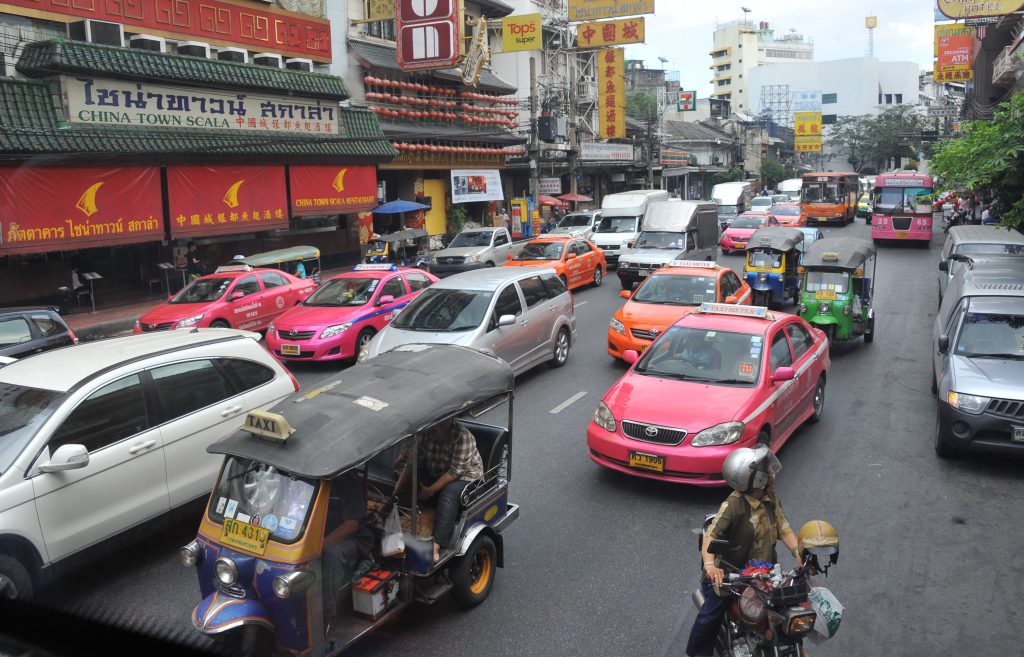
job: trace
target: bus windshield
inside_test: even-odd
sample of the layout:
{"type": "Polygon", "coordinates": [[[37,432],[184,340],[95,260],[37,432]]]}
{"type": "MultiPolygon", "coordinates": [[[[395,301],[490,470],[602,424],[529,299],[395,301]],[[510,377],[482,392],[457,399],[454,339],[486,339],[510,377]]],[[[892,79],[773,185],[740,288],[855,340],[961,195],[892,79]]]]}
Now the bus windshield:
{"type": "MultiPolygon", "coordinates": [[[[875,189],[873,199],[874,211],[880,213],[907,212],[913,212],[916,204],[915,200],[918,196],[930,194],[933,190],[923,187],[884,187],[875,189]]],[[[929,215],[931,210],[929,205],[929,215]]]]}
{"type": "Polygon", "coordinates": [[[802,192],[803,201],[807,203],[811,203],[834,204],[842,202],[846,193],[845,186],[842,182],[837,181],[833,182],[805,182],[802,188],[802,192]]]}

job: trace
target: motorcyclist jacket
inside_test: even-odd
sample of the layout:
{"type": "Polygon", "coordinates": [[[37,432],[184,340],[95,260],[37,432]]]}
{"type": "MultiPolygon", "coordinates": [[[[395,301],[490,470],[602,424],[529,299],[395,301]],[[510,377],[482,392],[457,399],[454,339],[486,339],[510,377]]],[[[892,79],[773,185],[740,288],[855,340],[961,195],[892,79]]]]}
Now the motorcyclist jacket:
{"type": "Polygon", "coordinates": [[[724,539],[729,541],[730,547],[726,553],[715,557],[716,565],[728,572],[734,572],[748,561],[753,560],[774,563],[778,561],[775,546],[783,535],[792,531],[777,497],[769,494],[760,499],[734,491],[724,502],[705,533],[709,540],[724,539]]]}

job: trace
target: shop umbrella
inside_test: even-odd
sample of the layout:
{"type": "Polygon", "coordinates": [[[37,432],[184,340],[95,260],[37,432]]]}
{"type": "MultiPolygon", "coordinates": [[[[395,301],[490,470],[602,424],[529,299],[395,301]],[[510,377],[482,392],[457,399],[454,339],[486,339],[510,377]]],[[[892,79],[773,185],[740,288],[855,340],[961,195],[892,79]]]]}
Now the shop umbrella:
{"type": "Polygon", "coordinates": [[[378,214],[398,214],[415,211],[429,209],[430,206],[406,200],[399,199],[380,205],[371,212],[378,214]]]}
{"type": "Polygon", "coordinates": [[[575,193],[568,193],[556,197],[560,200],[567,202],[572,202],[576,203],[581,202],[590,202],[594,200],[590,197],[575,193]]]}
{"type": "Polygon", "coordinates": [[[539,195],[539,204],[542,206],[547,206],[563,208],[567,208],[568,204],[563,201],[551,196],[545,195],[539,195]]]}

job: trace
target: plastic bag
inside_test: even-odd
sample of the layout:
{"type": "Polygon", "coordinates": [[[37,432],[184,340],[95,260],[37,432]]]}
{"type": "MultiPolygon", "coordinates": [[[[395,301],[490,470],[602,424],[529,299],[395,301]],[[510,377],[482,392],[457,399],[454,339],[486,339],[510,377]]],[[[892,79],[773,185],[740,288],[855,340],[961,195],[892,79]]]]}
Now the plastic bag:
{"type": "Polygon", "coordinates": [[[828,588],[821,587],[813,587],[808,595],[812,607],[816,614],[814,630],[825,639],[833,637],[839,629],[844,608],[828,588]]]}
{"type": "Polygon", "coordinates": [[[403,553],[405,549],[405,542],[397,505],[392,505],[391,510],[385,521],[381,549],[382,556],[386,557],[393,556],[403,553]]]}

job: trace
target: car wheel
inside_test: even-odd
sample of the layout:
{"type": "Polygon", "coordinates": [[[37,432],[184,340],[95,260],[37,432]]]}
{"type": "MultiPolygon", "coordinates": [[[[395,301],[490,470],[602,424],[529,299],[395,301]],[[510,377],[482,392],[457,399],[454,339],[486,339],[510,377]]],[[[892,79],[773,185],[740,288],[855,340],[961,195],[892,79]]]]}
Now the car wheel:
{"type": "Polygon", "coordinates": [[[829,347],[830,348],[834,345],[835,341],[835,337],[836,329],[835,325],[829,324],[824,327],[824,330],[829,347]]]}
{"type": "Polygon", "coordinates": [[[874,338],[874,317],[868,319],[865,335],[864,333],[864,339],[865,343],[872,343],[874,338]]]}
{"type": "Polygon", "coordinates": [[[495,263],[489,261],[485,263],[485,267],[494,267],[495,265],[495,263]]]}
{"type": "Polygon", "coordinates": [[[814,411],[812,415],[808,420],[808,423],[816,423],[821,420],[825,404],[825,381],[823,377],[819,377],[817,385],[814,392],[813,401],[813,407],[814,411]]]}
{"type": "Polygon", "coordinates": [[[231,328],[230,324],[226,321],[222,319],[218,319],[211,322],[210,327],[213,328],[231,328]]]}
{"type": "Polygon", "coordinates": [[[33,582],[28,570],[15,558],[0,554],[0,599],[15,600],[30,600],[33,595],[33,582]]]}
{"type": "Polygon", "coordinates": [[[937,456],[941,458],[948,458],[956,456],[959,451],[949,445],[941,435],[941,421],[937,413],[934,442],[934,449],[937,456]]]}
{"type": "Polygon", "coordinates": [[[365,328],[358,334],[355,347],[357,356],[367,344],[371,341],[375,334],[374,330],[370,328],[365,328]]]}
{"type": "Polygon", "coordinates": [[[561,328],[557,334],[553,351],[553,358],[550,365],[555,368],[563,366],[567,361],[570,349],[569,331],[565,328],[561,328]]]}
{"type": "Polygon", "coordinates": [[[593,287],[600,287],[603,281],[603,273],[602,268],[599,266],[595,268],[593,279],[593,287]]]}
{"type": "Polygon", "coordinates": [[[938,389],[937,382],[933,369],[933,374],[931,382],[931,393],[934,395],[938,395],[938,389]]]}
{"type": "Polygon", "coordinates": [[[457,561],[450,571],[453,586],[451,593],[454,600],[463,608],[471,608],[478,605],[486,599],[493,586],[497,563],[497,551],[491,536],[481,535],[473,542],[466,554],[457,561]]]}

